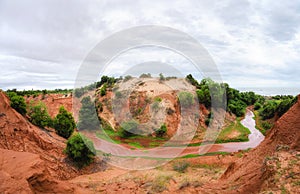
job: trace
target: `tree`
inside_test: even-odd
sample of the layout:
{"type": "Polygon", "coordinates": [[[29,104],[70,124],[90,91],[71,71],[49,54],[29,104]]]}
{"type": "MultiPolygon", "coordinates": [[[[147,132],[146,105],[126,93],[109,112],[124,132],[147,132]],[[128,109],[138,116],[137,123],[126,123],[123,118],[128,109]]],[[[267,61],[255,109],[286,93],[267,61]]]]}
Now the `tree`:
{"type": "Polygon", "coordinates": [[[18,112],[23,115],[25,115],[27,111],[26,109],[26,105],[25,100],[22,96],[20,96],[13,92],[9,92],[11,93],[8,93],[8,95],[10,99],[10,106],[16,110],[18,112]]]}
{"type": "Polygon", "coordinates": [[[77,163],[79,167],[82,167],[91,163],[94,159],[94,158],[96,151],[94,147],[93,142],[83,135],[78,133],[77,133],[72,136],[71,136],[67,142],[67,146],[66,147],[65,152],[73,161],[77,163]]]}
{"type": "Polygon", "coordinates": [[[76,126],[75,121],[71,113],[66,110],[62,105],[59,110],[59,112],[54,119],[53,124],[53,126],[57,134],[67,139],[68,138],[69,138],[74,131],[74,130],[76,126]]]}
{"type": "Polygon", "coordinates": [[[29,113],[28,114],[30,118],[31,119],[29,119],[31,123],[38,126],[43,128],[47,126],[50,127],[52,126],[52,120],[48,113],[47,108],[43,102],[39,102],[35,105],[31,102],[29,109],[29,113]]]}
{"type": "Polygon", "coordinates": [[[197,88],[199,88],[200,87],[198,81],[194,79],[192,75],[190,74],[186,76],[186,80],[197,88]]]}
{"type": "Polygon", "coordinates": [[[280,117],[285,113],[292,107],[294,103],[294,99],[285,99],[281,101],[277,108],[277,112],[279,117],[280,117]]]}
{"type": "Polygon", "coordinates": [[[161,72],[159,75],[159,81],[165,81],[165,78],[161,72]]]}
{"type": "Polygon", "coordinates": [[[88,96],[86,97],[85,97],[81,100],[82,106],[79,112],[79,116],[78,129],[82,130],[85,129],[89,129],[93,130],[95,129],[99,129],[100,125],[98,116],[97,115],[96,109],[93,102],[92,102],[90,97],[88,96]]]}

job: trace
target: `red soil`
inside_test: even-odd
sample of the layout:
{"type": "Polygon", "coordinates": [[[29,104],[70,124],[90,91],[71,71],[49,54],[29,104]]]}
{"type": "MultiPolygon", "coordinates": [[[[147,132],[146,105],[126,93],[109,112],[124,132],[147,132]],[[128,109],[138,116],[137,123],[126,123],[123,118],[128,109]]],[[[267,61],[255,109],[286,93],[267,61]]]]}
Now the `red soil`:
{"type": "Polygon", "coordinates": [[[300,96],[298,96],[298,102],[285,114],[275,123],[275,125],[268,134],[263,142],[256,148],[252,150],[242,158],[231,164],[223,175],[220,180],[214,183],[205,186],[198,190],[205,193],[257,193],[263,188],[265,180],[270,176],[270,172],[267,170],[265,160],[266,162],[266,157],[271,156],[277,151],[278,147],[283,145],[290,147],[291,150],[300,151],[300,96]]]}
{"type": "Polygon", "coordinates": [[[10,103],[7,96],[2,92],[0,92],[0,177],[0,192],[7,193],[40,193],[46,191],[52,193],[73,193],[78,191],[77,188],[64,180],[72,178],[81,174],[84,174],[92,171],[94,166],[99,166],[99,163],[87,169],[79,170],[70,163],[63,152],[66,140],[53,132],[41,129],[33,125],[29,122],[20,114],[10,107],[10,103]]]}

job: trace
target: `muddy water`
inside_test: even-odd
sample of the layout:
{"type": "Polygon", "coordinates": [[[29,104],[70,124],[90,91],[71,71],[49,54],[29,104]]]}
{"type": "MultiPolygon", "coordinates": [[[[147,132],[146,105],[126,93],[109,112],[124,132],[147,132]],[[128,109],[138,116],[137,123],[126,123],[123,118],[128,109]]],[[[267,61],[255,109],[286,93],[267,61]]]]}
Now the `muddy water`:
{"type": "Polygon", "coordinates": [[[197,147],[189,147],[185,148],[175,147],[159,147],[146,150],[132,150],[126,146],[112,143],[98,138],[92,133],[83,133],[88,137],[93,140],[96,149],[106,153],[110,153],[116,156],[133,156],[163,158],[172,158],[185,155],[192,154],[201,154],[213,152],[235,152],[241,150],[245,150],[249,148],[254,148],[260,144],[264,140],[264,136],[260,131],[255,128],[255,120],[253,119],[254,115],[252,111],[248,110],[247,111],[245,118],[241,121],[242,125],[249,129],[251,133],[248,137],[249,137],[249,142],[240,142],[217,144],[204,145],[197,147]]]}
{"type": "Polygon", "coordinates": [[[249,148],[254,148],[258,146],[264,139],[265,138],[263,134],[258,130],[255,127],[256,124],[254,118],[253,120],[254,115],[252,111],[248,110],[245,116],[245,117],[241,122],[242,125],[249,129],[251,133],[248,135],[249,141],[247,142],[238,142],[228,143],[209,145],[205,147],[208,147],[210,148],[208,149],[204,149],[206,148],[204,147],[199,149],[200,153],[204,153],[205,151],[210,152],[235,152],[241,150],[245,150],[249,148]]]}

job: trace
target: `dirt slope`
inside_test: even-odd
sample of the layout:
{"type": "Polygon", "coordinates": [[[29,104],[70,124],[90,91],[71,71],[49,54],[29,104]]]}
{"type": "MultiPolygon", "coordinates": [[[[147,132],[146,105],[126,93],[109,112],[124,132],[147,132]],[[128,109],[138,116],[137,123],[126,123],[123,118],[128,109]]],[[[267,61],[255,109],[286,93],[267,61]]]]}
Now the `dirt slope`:
{"type": "Polygon", "coordinates": [[[63,153],[66,140],[57,135],[53,132],[41,129],[31,124],[20,114],[10,107],[10,103],[8,97],[2,92],[0,92],[0,183],[0,193],[51,193],[73,193],[79,191],[76,186],[73,185],[64,180],[69,179],[81,174],[99,171],[100,165],[98,163],[80,171],[72,165],[63,153]]]}
{"type": "Polygon", "coordinates": [[[46,167],[46,163],[41,159],[39,155],[26,152],[18,152],[4,149],[0,149],[0,159],[1,157],[0,166],[0,191],[6,193],[69,193],[80,192],[80,190],[72,185],[64,181],[60,181],[51,177],[49,172],[46,167]]]}
{"type": "MultiPolygon", "coordinates": [[[[298,96],[298,102],[285,114],[275,123],[275,125],[262,143],[256,148],[252,150],[242,158],[234,163],[231,164],[218,182],[204,186],[200,191],[212,193],[256,193],[268,189],[270,177],[275,176],[274,171],[271,171],[268,167],[268,160],[275,158],[278,163],[283,162],[280,157],[283,155],[290,155],[290,158],[285,158],[285,160],[289,160],[293,157],[300,154],[300,96],[298,96]]],[[[299,163],[299,158],[294,161],[299,163]]],[[[299,186],[296,190],[300,192],[299,186]]],[[[294,178],[297,178],[295,174],[294,178]]]]}

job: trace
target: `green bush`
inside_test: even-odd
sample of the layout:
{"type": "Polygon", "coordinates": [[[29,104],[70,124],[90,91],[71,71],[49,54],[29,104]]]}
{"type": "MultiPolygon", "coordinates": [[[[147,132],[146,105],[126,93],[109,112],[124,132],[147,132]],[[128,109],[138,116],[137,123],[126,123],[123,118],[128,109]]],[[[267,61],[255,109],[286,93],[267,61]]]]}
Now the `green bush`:
{"type": "Polygon", "coordinates": [[[68,138],[72,135],[76,126],[74,119],[71,113],[69,113],[62,105],[59,110],[59,112],[54,119],[53,124],[53,126],[57,134],[67,139],[68,138]]]}
{"type": "Polygon", "coordinates": [[[101,96],[105,96],[106,94],[107,85],[108,84],[104,83],[100,90],[100,94],[101,96]]]}
{"type": "Polygon", "coordinates": [[[183,162],[178,162],[173,165],[173,170],[177,171],[178,172],[182,173],[186,172],[187,168],[189,167],[189,163],[182,161],[183,162]]]}
{"type": "Polygon", "coordinates": [[[190,92],[186,92],[182,91],[184,92],[180,92],[178,96],[181,106],[186,107],[186,108],[189,107],[194,104],[194,98],[193,94],[189,93],[190,92]]]}
{"type": "Polygon", "coordinates": [[[52,127],[52,120],[47,110],[47,108],[43,102],[39,102],[35,105],[33,105],[33,102],[31,102],[29,107],[29,111],[28,114],[30,118],[29,119],[31,123],[35,125],[43,128],[47,126],[50,127],[52,127]]]}
{"type": "Polygon", "coordinates": [[[21,96],[20,96],[13,92],[9,92],[8,95],[10,99],[10,106],[16,110],[18,112],[23,115],[26,115],[27,112],[26,107],[25,99],[21,96]]]}
{"type": "Polygon", "coordinates": [[[157,137],[162,137],[166,134],[167,130],[167,126],[164,124],[162,125],[161,126],[161,127],[155,131],[157,137]]]}
{"type": "Polygon", "coordinates": [[[67,142],[67,147],[66,145],[65,153],[80,167],[82,167],[91,163],[92,162],[93,162],[96,151],[94,147],[93,142],[87,138],[85,136],[78,133],[77,133],[72,136],[71,136],[67,142]]]}
{"type": "Polygon", "coordinates": [[[272,128],[272,124],[266,121],[261,123],[263,128],[263,129],[268,130],[272,128]]]}

